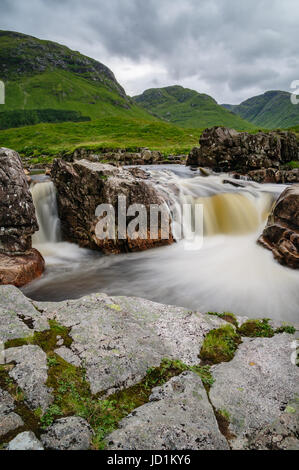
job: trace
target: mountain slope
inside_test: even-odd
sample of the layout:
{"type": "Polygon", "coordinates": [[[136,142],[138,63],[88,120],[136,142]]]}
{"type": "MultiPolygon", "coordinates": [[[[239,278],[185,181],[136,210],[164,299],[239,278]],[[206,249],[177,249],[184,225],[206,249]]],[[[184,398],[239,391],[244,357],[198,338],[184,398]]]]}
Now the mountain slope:
{"type": "Polygon", "coordinates": [[[283,91],[269,91],[261,95],[253,97],[243,102],[239,105],[230,105],[224,104],[223,107],[233,112],[243,118],[249,121],[255,125],[271,129],[274,128],[286,128],[298,125],[299,123],[299,105],[293,105],[290,100],[291,94],[283,91]]]}
{"type": "Polygon", "coordinates": [[[139,117],[154,120],[152,116],[133,102],[116,80],[111,70],[99,62],[59,44],[49,41],[42,40],[16,32],[0,31],[0,79],[5,82],[6,92],[6,103],[0,107],[0,111],[6,111],[26,109],[51,109],[69,111],[77,111],[93,119],[103,117],[107,115],[118,116],[139,117]]]}
{"type": "Polygon", "coordinates": [[[253,128],[253,125],[217,104],[213,98],[205,94],[201,94],[193,90],[187,89],[180,86],[171,86],[164,88],[157,88],[146,90],[143,94],[133,97],[136,103],[152,113],[158,117],[180,126],[185,127],[202,128],[217,125],[221,125],[235,128],[239,130],[249,130],[253,128]]]}

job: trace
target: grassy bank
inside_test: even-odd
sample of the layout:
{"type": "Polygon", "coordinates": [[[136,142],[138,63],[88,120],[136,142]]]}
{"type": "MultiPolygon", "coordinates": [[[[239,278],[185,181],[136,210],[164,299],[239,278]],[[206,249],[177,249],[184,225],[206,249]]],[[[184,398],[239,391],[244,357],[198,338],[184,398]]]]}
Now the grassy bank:
{"type": "Polygon", "coordinates": [[[17,151],[23,156],[35,158],[39,158],[43,156],[48,160],[57,155],[74,151],[78,147],[92,149],[96,151],[106,147],[113,148],[126,148],[133,151],[138,147],[147,147],[153,150],[158,150],[166,154],[187,154],[192,147],[197,145],[202,130],[194,129],[183,129],[173,125],[157,121],[151,122],[147,120],[116,117],[107,117],[103,119],[94,120],[90,122],[76,123],[71,122],[54,124],[41,124],[14,129],[0,131],[0,145],[17,151]]]}

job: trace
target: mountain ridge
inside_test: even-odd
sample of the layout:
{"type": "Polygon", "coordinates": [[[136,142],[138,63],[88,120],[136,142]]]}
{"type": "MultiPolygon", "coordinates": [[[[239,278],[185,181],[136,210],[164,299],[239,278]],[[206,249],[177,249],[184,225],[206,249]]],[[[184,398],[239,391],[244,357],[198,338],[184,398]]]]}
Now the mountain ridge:
{"type": "Polygon", "coordinates": [[[215,99],[208,95],[177,85],[160,88],[153,88],[146,90],[141,94],[133,97],[136,103],[160,118],[164,120],[183,127],[193,127],[202,128],[217,125],[221,125],[229,127],[233,127],[239,130],[251,130],[254,126],[218,104],[215,99]]]}
{"type": "Polygon", "coordinates": [[[226,109],[247,120],[256,126],[260,126],[271,129],[280,128],[287,128],[299,125],[299,105],[293,105],[291,102],[291,93],[285,91],[275,90],[270,90],[262,94],[250,98],[237,105],[223,104],[222,106],[226,109]]]}

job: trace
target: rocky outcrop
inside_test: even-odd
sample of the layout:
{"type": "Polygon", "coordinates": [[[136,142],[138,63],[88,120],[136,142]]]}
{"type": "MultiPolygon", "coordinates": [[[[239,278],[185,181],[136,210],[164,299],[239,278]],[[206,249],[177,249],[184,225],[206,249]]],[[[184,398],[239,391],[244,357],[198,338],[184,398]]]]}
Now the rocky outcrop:
{"type": "Polygon", "coordinates": [[[195,147],[191,152],[187,161],[187,165],[191,165],[208,167],[218,172],[236,171],[244,174],[254,170],[271,168],[278,169],[283,164],[292,161],[298,161],[298,144],[295,134],[288,132],[272,132],[266,133],[260,132],[256,134],[240,133],[232,129],[221,127],[213,127],[204,131],[200,139],[200,147],[195,147]]]}
{"type": "Polygon", "coordinates": [[[284,169],[279,170],[272,168],[267,168],[269,169],[264,169],[249,171],[247,175],[249,179],[259,183],[267,183],[288,184],[299,183],[299,167],[292,170],[282,170],[284,169]]]}
{"type": "Polygon", "coordinates": [[[34,207],[26,178],[19,155],[15,151],[4,148],[0,148],[0,254],[0,284],[14,284],[20,287],[40,276],[44,269],[44,261],[40,253],[32,249],[32,243],[31,236],[38,228],[34,207]]]}
{"type": "Polygon", "coordinates": [[[293,449],[298,448],[298,385],[299,371],[293,354],[296,344],[295,328],[288,327],[289,334],[273,331],[273,337],[243,337],[232,360],[209,368],[201,366],[199,356],[203,344],[212,330],[236,328],[217,316],[191,312],[182,308],[157,304],[143,299],[94,294],[80,299],[55,303],[30,301],[14,286],[1,286],[0,291],[0,341],[5,342],[4,364],[1,368],[0,419],[8,433],[0,435],[0,444],[9,449],[87,449],[99,442],[111,449],[162,449],[166,450],[185,449],[293,449]],[[2,299],[10,308],[10,312],[3,310],[2,299]],[[140,403],[141,396],[146,390],[145,399],[140,403]],[[75,414],[84,414],[85,420],[75,414]],[[18,319],[24,326],[16,325],[18,319]],[[173,375],[164,375],[166,370],[173,375]],[[114,419],[117,413],[120,422],[114,419]]]}
{"type": "Polygon", "coordinates": [[[275,258],[279,263],[295,269],[299,268],[299,184],[295,184],[285,190],[279,198],[274,206],[270,215],[265,229],[262,235],[259,239],[259,243],[272,251],[275,258]]]}
{"type": "Polygon", "coordinates": [[[109,165],[82,160],[74,163],[68,163],[62,160],[55,160],[52,169],[52,175],[58,194],[58,209],[60,218],[62,222],[62,229],[65,240],[79,244],[79,246],[103,251],[105,253],[115,253],[141,251],[146,249],[173,243],[169,222],[165,233],[160,220],[156,239],[152,237],[149,230],[150,222],[150,205],[166,206],[162,196],[148,180],[148,175],[143,171],[135,168],[129,169],[122,169],[109,165]],[[133,220],[135,216],[126,217],[127,208],[134,204],[142,204],[146,209],[146,232],[144,236],[130,237],[126,230],[129,222],[133,220]],[[115,220],[109,223],[115,234],[115,238],[107,233],[107,238],[98,237],[97,225],[101,220],[101,216],[96,215],[97,206],[107,204],[112,206],[115,212],[115,220]],[[125,228],[123,237],[118,237],[120,225],[119,196],[125,196],[126,199],[123,212],[125,216],[125,228]]]}

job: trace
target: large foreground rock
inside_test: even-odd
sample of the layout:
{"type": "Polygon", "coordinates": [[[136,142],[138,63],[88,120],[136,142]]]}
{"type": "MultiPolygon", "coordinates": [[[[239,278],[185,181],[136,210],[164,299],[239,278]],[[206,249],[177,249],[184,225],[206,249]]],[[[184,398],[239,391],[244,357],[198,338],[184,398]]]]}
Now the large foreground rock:
{"type": "MultiPolygon", "coordinates": [[[[103,251],[105,253],[116,253],[138,251],[173,243],[173,237],[168,223],[166,231],[159,222],[157,238],[152,237],[149,230],[150,214],[150,205],[165,205],[165,201],[162,196],[147,179],[147,174],[141,170],[116,168],[110,165],[92,162],[85,160],[78,161],[72,164],[61,160],[55,160],[52,169],[52,175],[58,194],[58,209],[62,224],[62,229],[65,239],[84,247],[103,251]],[[123,240],[117,236],[120,225],[120,217],[118,209],[118,196],[126,196],[125,209],[134,204],[143,204],[146,208],[146,214],[147,228],[144,239],[140,237],[134,238],[125,233],[123,240]],[[111,204],[115,211],[115,223],[110,224],[116,229],[116,239],[111,239],[110,233],[104,240],[100,238],[96,229],[97,223],[102,219],[96,213],[96,208],[102,204],[111,204]]],[[[132,215],[124,221],[128,223],[136,217],[132,215]]]]}
{"type": "Polygon", "coordinates": [[[183,308],[163,305],[142,299],[123,297],[110,297],[104,294],[94,294],[78,300],[71,300],[53,304],[40,302],[36,303],[40,311],[44,311],[44,315],[55,318],[59,323],[71,329],[69,334],[73,340],[70,350],[71,354],[66,352],[64,348],[57,349],[57,353],[61,354],[63,358],[77,365],[79,360],[86,370],[86,375],[91,387],[92,393],[104,392],[109,393],[135,384],[142,380],[150,367],[158,367],[164,358],[179,359],[189,365],[194,365],[199,363],[198,356],[205,336],[210,330],[225,324],[220,318],[189,311],[183,308]]]}
{"type": "Polygon", "coordinates": [[[229,450],[225,437],[220,432],[213,410],[199,376],[191,372],[186,372],[172,379],[162,387],[153,389],[150,402],[137,409],[120,423],[119,429],[107,437],[108,450],[213,450],[229,450]]]}
{"type": "MultiPolygon", "coordinates": [[[[231,442],[232,448],[246,448],[251,445],[253,441],[261,439],[261,435],[272,428],[272,437],[276,424],[280,422],[284,413],[288,413],[288,404],[294,400],[298,400],[299,394],[299,369],[291,360],[293,336],[284,333],[276,335],[272,338],[245,338],[239,347],[233,360],[228,363],[223,363],[212,367],[212,374],[215,380],[210,392],[210,400],[214,407],[223,413],[229,421],[229,430],[231,435],[235,436],[231,442]]],[[[297,408],[296,414],[297,430],[293,435],[294,439],[298,431],[299,417],[297,408]]]]}
{"type": "Polygon", "coordinates": [[[298,160],[298,144],[295,134],[288,132],[276,132],[264,133],[260,132],[256,134],[240,133],[232,129],[221,127],[214,127],[205,130],[200,139],[200,147],[195,147],[191,152],[188,158],[187,165],[193,165],[211,168],[217,172],[236,171],[245,174],[252,170],[272,168],[277,169],[283,164],[292,161],[298,160]]]}
{"type": "Polygon", "coordinates": [[[17,152],[4,148],[0,148],[0,284],[13,284],[20,287],[40,276],[44,269],[44,262],[42,257],[36,250],[32,250],[32,234],[38,230],[38,226],[35,214],[35,210],[25,174],[22,165],[21,160],[17,152]]]}
{"type": "Polygon", "coordinates": [[[295,184],[285,190],[279,198],[274,207],[269,217],[265,230],[259,240],[261,244],[272,251],[275,258],[282,264],[292,268],[299,269],[299,184],[295,184]]]}

